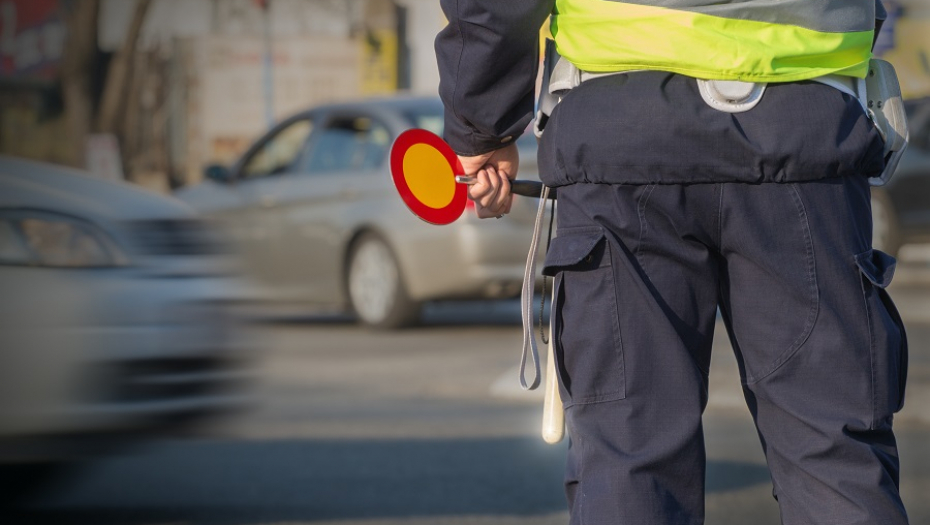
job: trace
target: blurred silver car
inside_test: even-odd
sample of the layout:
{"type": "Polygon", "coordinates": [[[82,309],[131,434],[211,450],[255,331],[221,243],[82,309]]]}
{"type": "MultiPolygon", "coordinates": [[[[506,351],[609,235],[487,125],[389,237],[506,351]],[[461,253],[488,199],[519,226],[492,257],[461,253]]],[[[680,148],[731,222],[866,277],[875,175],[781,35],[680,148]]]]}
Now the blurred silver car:
{"type": "Polygon", "coordinates": [[[28,486],[45,467],[81,459],[154,437],[155,433],[178,430],[213,414],[242,406],[243,398],[238,386],[249,375],[245,350],[233,336],[225,304],[238,296],[238,281],[230,275],[219,237],[182,202],[126,185],[95,179],[79,171],[0,156],[0,422],[0,500],[7,500],[28,486]]]}
{"type": "MultiPolygon", "coordinates": [[[[501,221],[478,220],[471,209],[453,224],[439,227],[427,224],[409,212],[394,189],[389,170],[389,151],[395,138],[410,127],[424,128],[441,135],[444,111],[439,98],[395,98],[324,106],[304,111],[278,124],[258,141],[231,167],[210,166],[202,184],[182,189],[175,194],[204,215],[224,219],[254,281],[260,283],[259,298],[334,305],[352,310],[364,324],[377,327],[399,327],[416,321],[423,302],[450,299],[508,298],[519,295],[538,200],[516,196],[511,214],[501,221]]],[[[529,133],[517,143],[522,147],[520,178],[537,180],[535,139],[529,133]]]]}

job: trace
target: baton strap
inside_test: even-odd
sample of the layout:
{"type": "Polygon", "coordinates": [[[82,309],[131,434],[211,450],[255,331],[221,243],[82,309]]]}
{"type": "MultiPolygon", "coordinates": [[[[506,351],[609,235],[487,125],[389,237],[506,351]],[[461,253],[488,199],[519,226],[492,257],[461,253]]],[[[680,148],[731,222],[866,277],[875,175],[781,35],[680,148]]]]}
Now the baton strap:
{"type": "Polygon", "coordinates": [[[530,247],[527,258],[521,295],[521,308],[523,327],[523,343],[520,370],[520,385],[525,390],[533,390],[539,386],[541,377],[540,362],[535,337],[533,331],[533,318],[532,314],[533,298],[535,287],[536,259],[546,203],[550,190],[548,186],[543,185],[542,187],[534,229],[530,247]],[[532,356],[534,368],[534,376],[531,382],[527,383],[526,370],[528,355],[532,356]]]}

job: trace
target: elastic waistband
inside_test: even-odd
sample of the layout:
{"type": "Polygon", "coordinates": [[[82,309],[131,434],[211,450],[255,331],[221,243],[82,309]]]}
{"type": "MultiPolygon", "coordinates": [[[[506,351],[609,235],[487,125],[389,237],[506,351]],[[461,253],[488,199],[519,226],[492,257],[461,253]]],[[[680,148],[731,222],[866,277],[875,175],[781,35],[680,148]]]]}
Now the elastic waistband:
{"type": "MultiPolygon", "coordinates": [[[[632,74],[644,72],[649,70],[636,70],[600,73],[581,70],[565,58],[559,58],[550,76],[549,93],[558,96],[563,96],[572,89],[587,81],[611,76],[632,74]]],[[[863,107],[863,109],[867,109],[867,98],[866,85],[864,79],[834,74],[830,74],[810,79],[810,81],[817,82],[832,87],[857,99],[863,107]]]]}
{"type": "Polygon", "coordinates": [[[541,181],[555,187],[579,182],[628,184],[724,182],[798,182],[850,175],[877,176],[884,169],[882,138],[857,97],[860,90],[843,79],[823,78],[818,82],[797,82],[770,84],[758,106],[735,116],[708,105],[702,98],[697,80],[681,75],[652,71],[582,83],[561,99],[548,118],[540,145],[539,160],[541,181]]]}

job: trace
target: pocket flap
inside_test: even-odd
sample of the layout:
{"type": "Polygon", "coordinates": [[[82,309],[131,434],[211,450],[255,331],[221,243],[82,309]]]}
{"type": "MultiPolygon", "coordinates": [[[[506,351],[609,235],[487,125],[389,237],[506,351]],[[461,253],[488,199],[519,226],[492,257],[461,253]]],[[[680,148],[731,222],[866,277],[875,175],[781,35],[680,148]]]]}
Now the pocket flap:
{"type": "Polygon", "coordinates": [[[856,263],[863,275],[876,286],[881,288],[885,288],[891,283],[896,266],[896,259],[890,255],[878,250],[873,249],[855,256],[856,263]]]}
{"type": "Polygon", "coordinates": [[[565,230],[559,231],[559,236],[553,238],[545,258],[545,264],[543,270],[543,275],[552,276],[563,268],[575,266],[583,262],[594,262],[590,260],[586,260],[595,250],[599,243],[605,236],[603,229],[596,227],[589,228],[565,230]]]}

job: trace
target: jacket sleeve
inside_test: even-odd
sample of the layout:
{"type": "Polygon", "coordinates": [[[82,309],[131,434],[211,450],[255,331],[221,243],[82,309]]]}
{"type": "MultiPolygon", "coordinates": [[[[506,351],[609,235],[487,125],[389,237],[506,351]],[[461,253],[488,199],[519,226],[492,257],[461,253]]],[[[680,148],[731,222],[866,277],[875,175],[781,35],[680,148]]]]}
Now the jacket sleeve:
{"type": "Polygon", "coordinates": [[[536,74],[539,64],[539,29],[552,10],[554,0],[441,0],[441,5],[449,23],[438,35],[435,44],[440,76],[439,92],[445,106],[444,138],[456,153],[465,156],[478,155],[504,146],[521,135],[532,117],[536,74]]]}

